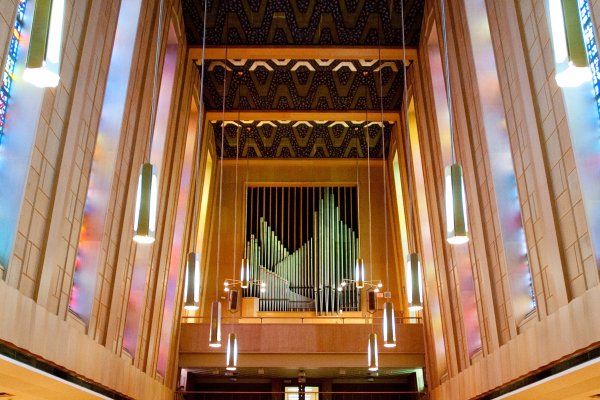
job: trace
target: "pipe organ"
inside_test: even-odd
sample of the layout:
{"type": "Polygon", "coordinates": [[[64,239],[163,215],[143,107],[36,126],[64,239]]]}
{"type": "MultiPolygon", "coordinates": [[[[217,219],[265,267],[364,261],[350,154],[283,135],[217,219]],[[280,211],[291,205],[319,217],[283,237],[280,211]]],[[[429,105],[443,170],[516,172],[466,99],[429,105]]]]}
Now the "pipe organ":
{"type": "Polygon", "coordinates": [[[357,190],[355,186],[304,187],[248,187],[246,195],[246,230],[245,255],[250,261],[250,279],[259,280],[267,284],[263,293],[258,286],[251,286],[243,290],[244,297],[259,297],[259,311],[316,311],[320,316],[343,311],[358,311],[360,307],[360,291],[353,285],[347,285],[340,291],[336,290],[344,279],[354,279],[354,264],[359,251],[357,190]]]}

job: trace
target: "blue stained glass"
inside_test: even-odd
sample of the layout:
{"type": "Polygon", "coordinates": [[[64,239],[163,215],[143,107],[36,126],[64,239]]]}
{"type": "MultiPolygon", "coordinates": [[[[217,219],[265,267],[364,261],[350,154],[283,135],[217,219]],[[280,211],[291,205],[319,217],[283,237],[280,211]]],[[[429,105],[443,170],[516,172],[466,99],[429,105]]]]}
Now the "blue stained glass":
{"type": "Polygon", "coordinates": [[[9,58],[13,58],[12,55],[15,55],[15,57],[18,50],[19,42],[13,35],[10,42],[8,54],[9,58]]]}
{"type": "Polygon", "coordinates": [[[579,12],[580,20],[582,28],[584,43],[587,55],[588,63],[592,73],[592,81],[597,109],[600,117],[600,61],[598,55],[598,48],[595,36],[593,22],[591,15],[590,8],[587,0],[578,0],[579,12]]]}
{"type": "Polygon", "coordinates": [[[15,19],[13,36],[11,38],[4,70],[2,72],[2,80],[0,88],[0,143],[5,132],[4,131],[5,119],[12,86],[13,76],[17,59],[20,36],[22,29],[26,6],[27,0],[20,0],[15,19]]]}
{"type": "Polygon", "coordinates": [[[5,70],[8,74],[12,76],[14,72],[15,64],[15,59],[14,61],[11,57],[7,60],[7,64],[5,70]]]}
{"type": "Polygon", "coordinates": [[[9,95],[12,87],[12,77],[11,79],[9,75],[5,75],[7,76],[6,82],[3,82],[3,92],[9,95]]]}

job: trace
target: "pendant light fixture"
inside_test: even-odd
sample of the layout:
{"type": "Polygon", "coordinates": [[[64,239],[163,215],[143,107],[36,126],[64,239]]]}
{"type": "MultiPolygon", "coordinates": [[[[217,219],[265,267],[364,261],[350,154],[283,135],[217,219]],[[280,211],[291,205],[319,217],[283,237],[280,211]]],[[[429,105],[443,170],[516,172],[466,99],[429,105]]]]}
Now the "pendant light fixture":
{"type": "MultiPolygon", "coordinates": [[[[372,236],[372,223],[371,200],[371,182],[370,159],[370,144],[369,123],[367,123],[365,127],[365,138],[367,150],[367,181],[368,203],[369,227],[369,246],[370,268],[370,278],[373,279],[373,259],[372,236]]],[[[364,265],[362,265],[362,274],[363,286],[365,281],[364,272],[364,265]]],[[[368,117],[366,105],[366,99],[365,104],[366,119],[368,122],[368,117]]]]}
{"type": "Polygon", "coordinates": [[[462,167],[456,162],[453,121],[449,69],[445,6],[445,1],[441,0],[442,32],[443,36],[446,91],[449,115],[449,121],[451,152],[451,165],[447,166],[445,170],[445,204],[446,214],[447,242],[452,245],[457,245],[469,242],[468,231],[467,208],[462,167]]]}
{"type": "Polygon", "coordinates": [[[378,351],[377,334],[373,332],[369,334],[368,345],[368,350],[367,354],[368,358],[368,370],[372,372],[378,371],[378,351]]]}
{"type": "Polygon", "coordinates": [[[23,76],[24,80],[38,87],[56,87],[59,82],[60,63],[63,31],[64,26],[65,0],[36,0],[26,67],[23,76]]]}
{"type": "Polygon", "coordinates": [[[406,273],[406,285],[408,308],[412,311],[420,311],[423,307],[423,298],[422,281],[421,266],[419,254],[413,252],[407,256],[406,273]]]}
{"type": "Polygon", "coordinates": [[[184,291],[184,309],[192,311],[199,309],[200,291],[200,258],[198,253],[194,252],[189,252],[188,257],[185,274],[184,291]]]}
{"type": "Polygon", "coordinates": [[[211,315],[209,331],[209,347],[217,348],[221,348],[221,328],[222,312],[222,308],[221,304],[218,300],[212,301],[211,310],[211,315]]]}
{"type": "MultiPolygon", "coordinates": [[[[206,9],[206,1],[205,4],[203,40],[202,50],[201,69],[199,88],[198,132],[196,142],[196,153],[195,157],[196,167],[196,175],[194,189],[194,199],[192,217],[192,222],[197,227],[198,210],[200,202],[200,181],[201,153],[203,134],[203,89],[205,65],[206,9]]],[[[200,294],[200,254],[192,250],[188,255],[185,275],[184,300],[184,308],[188,310],[196,310],[199,308],[200,294]]],[[[198,229],[193,229],[193,235],[192,246],[195,250],[198,244],[198,229]]],[[[220,347],[220,324],[218,330],[219,334],[219,338],[218,342],[220,347]]],[[[211,329],[211,340],[212,338],[212,327],[211,329]]]]}
{"type": "Polygon", "coordinates": [[[156,116],[159,64],[162,45],[163,16],[164,0],[160,0],[159,7],[156,54],[155,58],[153,88],[151,111],[151,117],[149,127],[149,137],[147,153],[147,162],[142,165],[139,177],[136,199],[134,221],[134,235],[133,240],[140,244],[152,244],[155,240],[158,199],[158,179],[156,166],[150,163],[156,116]]]}
{"type": "Polygon", "coordinates": [[[407,182],[409,198],[409,225],[408,229],[410,252],[407,256],[405,270],[405,275],[408,309],[412,311],[418,311],[422,309],[422,281],[420,259],[417,249],[415,236],[414,211],[413,202],[414,204],[413,194],[414,190],[412,177],[413,173],[412,164],[411,144],[409,120],[409,111],[407,84],[407,65],[405,40],[404,31],[404,14],[403,3],[401,3],[401,19],[402,33],[404,89],[404,119],[405,141],[404,145],[407,170],[407,182]]]}
{"type": "MultiPolygon", "coordinates": [[[[359,213],[357,213],[357,227],[359,240],[358,253],[355,264],[355,285],[357,289],[362,289],[365,285],[365,274],[364,261],[361,255],[361,249],[360,220],[359,213]]],[[[360,210],[360,196],[359,173],[359,150],[360,142],[358,136],[356,138],[356,177],[357,199],[357,210],[360,210]]],[[[365,82],[365,131],[367,137],[368,135],[368,126],[367,103],[367,86],[365,82]]],[[[368,148],[368,141],[367,146],[368,148]]]]}
{"type": "Polygon", "coordinates": [[[244,258],[242,259],[241,268],[241,288],[245,289],[249,287],[249,269],[250,265],[249,260],[248,258],[244,258]]]}
{"type": "MultiPolygon", "coordinates": [[[[250,250],[244,245],[244,255],[241,261],[240,276],[240,280],[236,279],[235,262],[232,271],[233,278],[224,280],[224,291],[228,292],[239,285],[243,290],[255,285],[260,287],[260,292],[263,293],[266,291],[266,282],[256,279],[251,279],[250,272],[250,250]]],[[[239,152],[242,129],[242,122],[240,118],[240,114],[238,109],[238,119],[236,133],[236,148],[234,202],[234,231],[233,260],[237,259],[237,221],[238,187],[238,180],[239,152]]],[[[243,210],[242,220],[246,223],[246,206],[243,210]]],[[[245,181],[247,186],[248,178],[248,162],[246,168],[246,176],[245,181]]],[[[242,77],[244,72],[238,71],[237,76],[242,77]]],[[[238,88],[242,84],[238,82],[238,88]]],[[[248,193],[245,187],[244,192],[248,193]]],[[[246,232],[245,228],[242,232],[246,232]]]]}
{"type": "Polygon", "coordinates": [[[355,282],[356,288],[360,289],[364,288],[365,284],[365,274],[364,261],[362,257],[357,257],[355,267],[355,282]]]}
{"type": "Polygon", "coordinates": [[[383,315],[383,339],[384,347],[391,348],[396,347],[396,337],[395,320],[393,304],[388,298],[384,304],[383,315]]]}
{"type": "MultiPolygon", "coordinates": [[[[235,314],[239,308],[238,306],[232,307],[231,301],[229,309],[232,316],[232,332],[229,333],[228,337],[226,359],[226,370],[231,371],[235,371],[237,367],[237,358],[238,354],[237,341],[237,337],[235,333],[235,314]]],[[[233,261],[237,256],[237,211],[238,189],[238,172],[239,152],[241,128],[241,123],[238,109],[238,123],[236,131],[236,153],[235,176],[234,201],[234,210],[233,214],[234,218],[234,230],[233,261]]],[[[248,268],[247,259],[242,258],[241,287],[244,288],[244,283],[245,283],[248,288],[248,274],[246,274],[246,281],[244,282],[244,267],[248,268]]],[[[232,264],[232,273],[235,278],[235,261],[232,264]]],[[[223,94],[225,102],[225,88],[224,86],[223,94]]],[[[235,292],[231,292],[230,294],[235,294],[235,292]]],[[[223,124],[223,132],[225,128],[223,124]]],[[[223,141],[221,143],[223,146],[223,141]]]]}
{"type": "MultiPolygon", "coordinates": [[[[223,66],[222,119],[221,132],[220,155],[221,157],[220,164],[219,203],[218,235],[217,246],[217,277],[215,293],[217,297],[219,293],[219,276],[221,248],[221,228],[222,206],[223,184],[223,163],[225,155],[224,152],[225,130],[226,126],[225,115],[227,88],[227,72],[228,52],[227,43],[225,43],[225,52],[223,66]]],[[[235,371],[237,364],[237,338],[234,332],[228,334],[226,357],[226,369],[229,371],[235,371]]],[[[224,30],[226,36],[228,31],[228,17],[226,20],[224,30]]],[[[226,16],[228,11],[227,2],[225,3],[226,16]]],[[[231,326],[234,326],[233,321],[231,326]]]]}
{"type": "MultiPolygon", "coordinates": [[[[380,116],[382,144],[382,157],[383,161],[382,166],[383,180],[383,200],[384,222],[385,259],[386,278],[386,282],[390,283],[389,276],[388,232],[387,185],[387,174],[388,168],[386,164],[386,152],[385,129],[383,118],[383,72],[381,56],[381,44],[379,47],[379,69],[380,105],[380,116]]],[[[383,312],[383,341],[384,347],[391,348],[396,347],[395,320],[395,314],[390,291],[385,291],[384,296],[385,300],[383,312]]],[[[401,1],[401,10],[403,5],[401,1]]],[[[405,85],[405,93],[406,91],[406,83],[405,85]]],[[[402,24],[402,29],[405,27],[402,24]]],[[[404,75],[407,73],[404,70],[404,75]]]]}
{"type": "MultiPolygon", "coordinates": [[[[343,279],[337,287],[338,292],[342,292],[348,284],[353,283],[356,289],[368,288],[376,293],[383,287],[382,281],[366,280],[364,261],[361,255],[361,248],[360,241],[361,235],[360,222],[360,218],[357,218],[357,222],[359,242],[357,246],[357,251],[358,255],[355,264],[354,279],[343,279]]],[[[367,90],[368,86],[365,79],[365,119],[364,134],[367,151],[368,188],[369,238],[369,247],[372,258],[371,202],[370,189],[370,140],[369,127],[371,124],[368,119],[368,113],[366,101],[367,97],[367,90]]],[[[356,177],[357,199],[357,210],[361,211],[360,202],[359,167],[359,150],[360,146],[359,135],[356,135],[356,177]]],[[[362,75],[366,78],[369,73],[365,70],[362,75]]],[[[373,274],[373,268],[371,263],[370,271],[371,277],[373,274]]]]}
{"type": "Polygon", "coordinates": [[[226,370],[231,371],[235,371],[237,368],[237,355],[238,357],[237,339],[236,334],[232,332],[228,336],[227,348],[226,359],[226,370]]]}
{"type": "Polygon", "coordinates": [[[592,79],[592,73],[588,63],[579,11],[578,1],[549,0],[549,5],[555,60],[557,64],[555,79],[559,87],[576,87],[592,79]]]}
{"type": "MultiPolygon", "coordinates": [[[[370,267],[370,276],[373,277],[373,260],[372,237],[372,225],[371,202],[371,190],[370,167],[370,136],[368,127],[370,123],[367,123],[365,129],[365,137],[367,149],[367,173],[368,195],[369,230],[369,245],[370,267]]],[[[376,310],[376,297],[373,295],[373,307],[369,306],[369,311],[371,314],[371,332],[368,339],[368,370],[373,372],[378,370],[378,351],[377,336],[373,331],[373,327],[374,321],[373,314],[376,310]]],[[[366,119],[368,122],[368,117],[366,119]]]]}
{"type": "MultiPolygon", "coordinates": [[[[227,46],[226,51],[224,70],[223,95],[223,117],[221,135],[221,154],[219,178],[219,212],[217,230],[217,258],[215,266],[216,271],[215,286],[215,299],[212,303],[211,308],[211,317],[209,331],[209,346],[215,348],[221,348],[221,342],[222,307],[219,299],[219,281],[221,249],[221,229],[222,207],[223,164],[224,150],[223,146],[224,136],[225,91],[226,85],[226,77],[227,71],[225,67],[227,58],[227,46]]],[[[207,0],[204,3],[204,24],[203,49],[205,46],[207,7],[207,0]]],[[[204,63],[202,71],[204,72],[204,63]]]]}
{"type": "MultiPolygon", "coordinates": [[[[237,220],[238,184],[238,175],[240,136],[241,138],[242,126],[239,109],[238,107],[238,123],[236,131],[236,151],[235,172],[234,205],[234,233],[233,260],[237,259],[237,220]]],[[[244,256],[241,261],[240,280],[240,286],[243,290],[250,286],[250,265],[249,258],[247,258],[244,249],[244,256]]],[[[238,77],[243,76],[243,71],[238,71],[238,77]]],[[[234,260],[233,275],[235,281],[235,262],[234,260]]],[[[243,211],[243,221],[245,221],[246,215],[245,211],[243,211]]],[[[238,89],[241,84],[242,83],[238,83],[238,89]]],[[[238,96],[239,94],[239,88],[238,90],[238,96]]]]}

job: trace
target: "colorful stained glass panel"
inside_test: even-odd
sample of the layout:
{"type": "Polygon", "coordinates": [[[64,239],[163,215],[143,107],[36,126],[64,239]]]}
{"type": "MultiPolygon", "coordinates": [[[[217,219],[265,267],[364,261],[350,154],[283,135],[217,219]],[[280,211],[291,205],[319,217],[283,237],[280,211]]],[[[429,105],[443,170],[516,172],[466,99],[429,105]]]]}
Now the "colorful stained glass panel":
{"type": "Polygon", "coordinates": [[[4,132],[6,113],[10,96],[10,91],[12,87],[13,75],[17,60],[19,44],[27,0],[20,0],[17,10],[13,32],[9,46],[5,67],[2,73],[2,80],[0,88],[0,142],[1,142],[4,132]]]}
{"type": "Polygon", "coordinates": [[[588,61],[592,74],[592,80],[597,109],[600,117],[600,61],[598,55],[598,48],[594,31],[594,26],[589,5],[588,0],[578,0],[579,12],[583,35],[584,43],[588,61]]]}

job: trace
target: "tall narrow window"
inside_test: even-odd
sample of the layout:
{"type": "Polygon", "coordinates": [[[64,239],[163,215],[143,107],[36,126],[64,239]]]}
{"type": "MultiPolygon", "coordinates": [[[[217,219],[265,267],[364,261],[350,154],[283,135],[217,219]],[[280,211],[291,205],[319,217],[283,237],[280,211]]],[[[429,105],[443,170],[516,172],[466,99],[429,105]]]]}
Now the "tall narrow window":
{"type": "Polygon", "coordinates": [[[434,266],[434,257],[426,193],[425,180],[419,135],[414,107],[414,101],[410,102],[408,117],[412,163],[414,170],[414,181],[413,190],[416,195],[415,221],[418,221],[421,235],[421,261],[423,272],[423,287],[431,288],[427,293],[427,309],[434,343],[435,355],[435,361],[438,376],[443,376],[447,374],[446,354],[439,298],[436,281],[436,276],[434,266]]]}
{"type": "Polygon", "coordinates": [[[186,217],[190,196],[191,179],[195,160],[194,156],[195,145],[198,146],[202,145],[196,141],[198,126],[198,108],[194,102],[190,114],[185,146],[184,157],[175,222],[168,273],[159,346],[159,350],[157,366],[157,371],[161,376],[165,377],[167,369],[171,343],[172,329],[174,322],[177,285],[180,268],[185,260],[186,248],[182,242],[184,237],[186,217]]]}
{"type": "Polygon", "coordinates": [[[392,165],[393,171],[394,185],[396,196],[396,202],[399,221],[403,257],[405,258],[409,254],[408,245],[408,236],[405,212],[404,211],[404,200],[401,181],[399,157],[398,152],[396,151],[393,158],[392,165]]]}
{"type": "Polygon", "coordinates": [[[499,80],[495,60],[485,2],[484,0],[464,0],[471,42],[484,128],[491,173],[493,181],[502,241],[514,316],[517,323],[526,317],[535,307],[535,300],[528,258],[527,245],[524,232],[517,183],[499,80]]]}
{"type": "MultiPolygon", "coordinates": [[[[155,124],[150,159],[152,164],[159,166],[159,171],[163,171],[164,150],[166,141],[177,62],[177,55],[179,46],[174,26],[170,23],[169,28],[160,84],[155,124]]],[[[123,340],[123,348],[134,357],[139,335],[139,328],[144,321],[149,322],[150,313],[145,312],[144,304],[148,295],[147,290],[148,268],[151,260],[152,246],[144,245],[136,245],[132,277],[123,340]]]]}
{"type": "MultiPolygon", "coordinates": [[[[41,110],[44,90],[25,82],[22,78],[29,46],[30,31],[36,2],[20,0],[9,2],[8,8],[12,8],[10,3],[17,6],[7,51],[5,64],[0,66],[0,74],[2,78],[0,85],[0,183],[0,202],[2,206],[0,210],[0,269],[8,267],[14,247],[21,209],[32,209],[34,191],[27,192],[30,196],[25,196],[28,175],[39,173],[31,167],[32,152],[37,152],[41,158],[44,149],[34,146],[39,121],[42,117],[41,110]]],[[[7,2],[2,0],[2,9],[7,2]]],[[[24,263],[23,259],[14,262],[24,263]]],[[[49,121],[44,122],[49,125],[49,121]]]]}
{"type": "Polygon", "coordinates": [[[4,133],[4,128],[9,100],[14,77],[23,26],[25,15],[27,0],[20,0],[20,1],[17,7],[17,11],[6,59],[5,67],[2,73],[2,81],[0,84],[0,144],[4,133]]]}
{"type": "Polygon", "coordinates": [[[102,242],[108,215],[108,207],[115,173],[118,148],[120,138],[129,80],[141,5],[141,0],[121,1],[117,26],[104,97],[90,175],[82,225],[79,240],[71,296],[69,306],[72,311],[87,324],[91,314],[102,248],[102,242]]]}
{"type": "MultiPolygon", "coordinates": [[[[207,219],[211,190],[211,185],[213,173],[213,160],[210,152],[206,152],[206,163],[204,169],[204,174],[202,182],[201,195],[201,202],[199,210],[198,231],[198,238],[195,251],[201,254],[201,266],[201,277],[206,277],[208,272],[208,267],[207,262],[205,241],[207,240],[209,227],[207,223],[207,219]]],[[[205,296],[208,291],[201,291],[201,296],[205,296]]],[[[204,300],[202,297],[202,304],[204,300]]]]}
{"type": "Polygon", "coordinates": [[[592,82],[596,103],[596,107],[600,116],[600,62],[596,37],[594,30],[594,25],[588,0],[578,0],[579,14],[583,35],[584,45],[589,66],[591,70],[592,82]]]}
{"type": "MultiPolygon", "coordinates": [[[[559,216],[562,220],[576,220],[577,236],[583,242],[592,242],[593,252],[589,251],[585,245],[575,249],[567,248],[567,252],[581,254],[581,263],[584,271],[595,271],[600,261],[600,187],[598,183],[600,176],[600,66],[595,26],[591,17],[589,0],[577,0],[577,6],[574,17],[579,19],[581,32],[574,31],[573,26],[577,29],[577,24],[570,24],[571,29],[566,29],[565,22],[574,16],[572,12],[563,12],[563,2],[559,0],[546,0],[547,9],[555,60],[555,73],[563,71],[570,58],[567,42],[572,40],[576,33],[582,34],[578,38],[586,56],[591,79],[580,81],[578,85],[566,86],[561,87],[565,107],[566,119],[571,136],[571,140],[575,163],[568,163],[570,168],[561,172],[568,183],[561,192],[555,193],[556,198],[570,194],[574,203],[573,209],[559,216]],[[581,190],[581,202],[578,195],[577,185],[581,190]],[[587,226],[580,222],[587,220],[587,226]]],[[[554,147],[560,147],[561,153],[557,156],[562,156],[571,150],[558,138],[558,134],[554,133],[546,140],[553,141],[554,147]]],[[[586,280],[582,274],[572,278],[572,280],[586,280]]]]}
{"type": "MultiPolygon", "coordinates": [[[[465,331],[467,348],[470,355],[472,355],[481,349],[482,344],[474,284],[468,244],[451,246],[453,262],[448,265],[449,273],[456,284],[459,294],[465,331]]],[[[446,91],[439,41],[435,24],[428,39],[428,51],[434,97],[434,101],[443,165],[451,165],[451,146],[450,123],[446,91]]]]}
{"type": "MultiPolygon", "coordinates": [[[[393,176],[398,218],[402,255],[402,260],[405,260],[409,254],[408,242],[409,244],[409,233],[411,236],[415,232],[408,232],[408,230],[405,212],[405,203],[403,194],[400,170],[400,164],[398,151],[396,151],[393,158],[392,165],[393,176]]],[[[416,317],[418,312],[409,309],[408,313],[410,317],[416,317]]],[[[414,318],[409,321],[416,321],[414,318]]]]}

